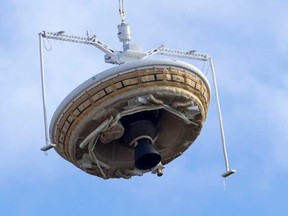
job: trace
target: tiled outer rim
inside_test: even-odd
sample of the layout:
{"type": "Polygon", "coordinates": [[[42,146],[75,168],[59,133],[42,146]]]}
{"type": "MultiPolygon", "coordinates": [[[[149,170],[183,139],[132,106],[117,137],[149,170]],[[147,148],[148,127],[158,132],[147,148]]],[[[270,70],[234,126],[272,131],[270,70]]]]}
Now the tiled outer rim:
{"type": "Polygon", "coordinates": [[[53,116],[50,127],[50,134],[52,142],[57,145],[56,150],[61,156],[75,165],[78,166],[75,156],[76,152],[71,151],[70,136],[77,123],[96,107],[105,101],[120,94],[124,94],[132,89],[159,86],[183,89],[193,94],[201,102],[202,112],[201,123],[197,129],[199,133],[206,118],[210,99],[210,91],[208,81],[198,69],[191,65],[183,62],[172,60],[150,60],[148,61],[140,61],[118,66],[103,72],[93,77],[85,82],[77,88],[70,94],[66,98],[60,105],[53,116]]]}

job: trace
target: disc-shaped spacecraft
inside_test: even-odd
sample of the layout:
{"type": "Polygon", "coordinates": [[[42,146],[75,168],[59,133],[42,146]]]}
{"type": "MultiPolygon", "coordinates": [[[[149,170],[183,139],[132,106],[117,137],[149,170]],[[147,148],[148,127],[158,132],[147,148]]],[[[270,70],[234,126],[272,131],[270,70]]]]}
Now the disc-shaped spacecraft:
{"type": "Polygon", "coordinates": [[[82,84],[69,94],[60,105],[55,112],[50,125],[50,141],[55,144],[55,150],[65,159],[87,173],[106,179],[111,178],[128,178],[151,171],[161,176],[164,165],[175,159],[190,147],[199,134],[206,118],[210,99],[210,88],[207,80],[201,71],[192,65],[178,60],[162,59],[148,59],[121,64],[105,71],[100,73],[96,71],[96,75],[82,84]]]}

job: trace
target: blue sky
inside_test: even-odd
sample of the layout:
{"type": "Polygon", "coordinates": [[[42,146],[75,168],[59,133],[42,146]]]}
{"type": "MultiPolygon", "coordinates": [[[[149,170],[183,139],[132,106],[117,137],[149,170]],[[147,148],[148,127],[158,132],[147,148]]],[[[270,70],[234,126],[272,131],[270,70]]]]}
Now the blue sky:
{"type": "MultiPolygon", "coordinates": [[[[143,44],[145,49],[149,50],[162,44],[168,47],[185,50],[195,49],[213,56],[217,74],[224,123],[231,167],[239,171],[227,179],[225,192],[221,175],[225,171],[216,112],[215,97],[212,96],[208,117],[201,134],[192,146],[180,157],[166,166],[164,175],[160,178],[150,174],[128,180],[105,180],[86,174],[64,160],[52,150],[47,157],[39,150],[44,144],[44,134],[41,96],[38,33],[43,30],[54,31],[65,30],[68,34],[84,35],[87,29],[115,49],[121,48],[116,35],[120,18],[118,14],[118,0],[98,1],[52,0],[48,1],[22,0],[0,0],[0,60],[1,78],[0,133],[1,137],[0,150],[0,215],[71,215],[93,214],[98,215],[278,215],[288,215],[287,198],[288,156],[288,60],[288,2],[283,0],[241,0],[230,1],[226,0],[180,1],[167,0],[125,1],[126,17],[132,28],[132,42],[143,44]]],[[[52,52],[45,52],[45,58],[47,77],[47,97],[49,118],[66,95],[85,80],[111,66],[103,62],[103,54],[95,48],[83,45],[51,41],[52,52]]],[[[207,76],[211,83],[211,72],[207,76]]]]}

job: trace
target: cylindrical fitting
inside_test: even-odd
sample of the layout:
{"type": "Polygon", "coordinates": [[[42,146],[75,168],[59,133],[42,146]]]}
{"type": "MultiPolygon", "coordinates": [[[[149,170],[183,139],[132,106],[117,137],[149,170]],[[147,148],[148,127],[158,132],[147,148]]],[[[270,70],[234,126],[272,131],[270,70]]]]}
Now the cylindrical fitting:
{"type": "Polygon", "coordinates": [[[130,43],[129,42],[131,39],[131,35],[130,28],[129,24],[123,23],[121,23],[121,24],[117,26],[118,30],[118,37],[121,43],[122,41],[123,43],[124,44],[130,43]]]}

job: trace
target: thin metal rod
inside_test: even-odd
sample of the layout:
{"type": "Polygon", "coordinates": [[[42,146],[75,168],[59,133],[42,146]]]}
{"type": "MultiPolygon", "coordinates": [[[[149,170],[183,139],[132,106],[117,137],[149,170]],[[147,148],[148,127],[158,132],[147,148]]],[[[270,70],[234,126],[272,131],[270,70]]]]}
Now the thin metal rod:
{"type": "Polygon", "coordinates": [[[121,18],[122,23],[125,22],[125,13],[124,4],[123,0],[119,0],[119,11],[121,18]]]}
{"type": "Polygon", "coordinates": [[[41,73],[41,77],[42,95],[42,100],[43,110],[44,122],[45,136],[46,146],[48,146],[50,145],[50,141],[48,133],[47,117],[46,106],[46,100],[45,85],[45,81],[44,66],[43,51],[42,40],[43,38],[41,33],[39,33],[39,41],[40,61],[41,73]]]}
{"type": "Polygon", "coordinates": [[[216,75],[212,58],[209,58],[209,61],[212,73],[214,89],[216,99],[218,114],[219,123],[221,135],[222,145],[223,152],[225,163],[226,169],[226,173],[225,173],[221,176],[226,177],[236,172],[235,170],[230,170],[228,157],[226,145],[224,129],[222,118],[222,115],[220,103],[217,84],[216,75]]]}

